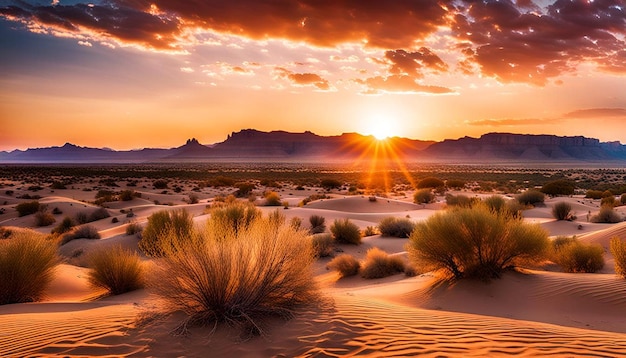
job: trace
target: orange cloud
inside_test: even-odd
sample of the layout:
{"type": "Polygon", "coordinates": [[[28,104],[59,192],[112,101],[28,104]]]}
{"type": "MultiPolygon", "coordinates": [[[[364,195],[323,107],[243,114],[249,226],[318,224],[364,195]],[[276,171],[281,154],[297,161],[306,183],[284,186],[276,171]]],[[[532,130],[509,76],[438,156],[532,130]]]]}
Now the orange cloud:
{"type": "Polygon", "coordinates": [[[414,78],[404,75],[394,75],[386,77],[378,76],[365,79],[365,80],[358,79],[354,80],[355,82],[366,86],[367,90],[362,93],[367,94],[377,94],[381,92],[415,94],[421,93],[438,94],[443,94],[454,93],[451,89],[445,87],[424,85],[417,83],[414,78]]]}
{"type": "Polygon", "coordinates": [[[331,89],[329,82],[317,74],[311,73],[295,73],[284,68],[277,67],[275,70],[278,75],[278,77],[285,78],[291,81],[294,85],[305,86],[311,85],[321,90],[327,91],[331,89]]]}

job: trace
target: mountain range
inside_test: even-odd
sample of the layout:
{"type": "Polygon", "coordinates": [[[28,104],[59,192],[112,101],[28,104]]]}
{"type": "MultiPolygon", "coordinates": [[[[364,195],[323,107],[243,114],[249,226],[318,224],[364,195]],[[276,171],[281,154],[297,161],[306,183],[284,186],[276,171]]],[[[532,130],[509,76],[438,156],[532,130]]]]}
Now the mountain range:
{"type": "Polygon", "coordinates": [[[441,141],[425,141],[396,137],[380,142],[373,137],[352,133],[346,133],[336,136],[320,136],[311,132],[295,133],[280,131],[262,132],[251,128],[229,134],[225,141],[211,145],[200,144],[196,139],[190,139],[182,146],[168,149],[150,148],[125,151],[97,148],[82,147],[67,143],[62,146],[0,152],[0,162],[7,163],[126,163],[192,161],[349,161],[360,159],[375,158],[385,160],[456,162],[475,163],[499,161],[562,162],[587,162],[626,161],[626,146],[618,142],[601,142],[597,139],[580,136],[565,137],[552,135],[537,135],[502,133],[488,133],[478,138],[466,137],[441,141]]]}

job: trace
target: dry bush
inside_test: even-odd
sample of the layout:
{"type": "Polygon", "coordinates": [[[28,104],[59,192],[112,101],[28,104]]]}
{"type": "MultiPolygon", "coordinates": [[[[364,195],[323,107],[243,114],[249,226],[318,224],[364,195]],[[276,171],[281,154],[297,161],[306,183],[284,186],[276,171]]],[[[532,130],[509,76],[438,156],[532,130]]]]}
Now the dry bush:
{"type": "Polygon", "coordinates": [[[516,198],[521,204],[526,205],[533,205],[544,203],[545,199],[545,194],[537,190],[532,189],[524,192],[518,195],[517,196],[516,198]]]}
{"type": "Polygon", "coordinates": [[[149,216],[147,225],[143,230],[138,246],[147,256],[158,257],[163,256],[168,250],[169,246],[174,246],[177,244],[169,240],[173,238],[185,241],[191,237],[193,229],[193,218],[185,209],[168,211],[166,210],[156,212],[149,216]]]}
{"type": "Polygon", "coordinates": [[[482,200],[482,201],[491,211],[498,212],[503,212],[507,207],[507,200],[502,197],[503,196],[497,195],[492,195],[488,197],[482,200]]]}
{"type": "Polygon", "coordinates": [[[610,195],[612,196],[603,197],[600,202],[600,205],[603,206],[609,206],[613,207],[617,206],[617,201],[614,196],[610,195]]]}
{"type": "Polygon", "coordinates": [[[85,225],[74,229],[64,234],[61,239],[60,244],[61,246],[73,240],[80,239],[101,239],[100,235],[95,227],[89,225],[85,225]]]}
{"type": "Polygon", "coordinates": [[[420,189],[414,193],[414,203],[419,204],[425,204],[433,202],[435,199],[435,195],[433,194],[431,189],[420,189]]]}
{"type": "Polygon", "coordinates": [[[33,214],[39,211],[40,205],[39,201],[34,200],[36,201],[24,202],[21,203],[15,206],[16,211],[17,209],[18,215],[20,217],[28,215],[33,214]]]}
{"type": "Polygon", "coordinates": [[[282,204],[279,194],[275,192],[271,191],[267,193],[266,193],[264,197],[266,206],[281,206],[282,204]]]}
{"type": "Polygon", "coordinates": [[[594,223],[617,223],[622,221],[618,213],[614,210],[613,206],[601,206],[599,213],[591,217],[590,221],[594,223]]]}
{"type": "Polygon", "coordinates": [[[459,195],[447,194],[445,196],[446,204],[449,206],[469,207],[473,206],[477,199],[468,197],[468,196],[460,194],[459,195]]]}
{"type": "Polygon", "coordinates": [[[88,280],[92,287],[106,289],[111,295],[116,295],[143,288],[145,282],[143,265],[137,254],[118,245],[111,248],[97,250],[89,254],[87,261],[90,269],[88,276],[88,280]]]}
{"type": "MultiPolygon", "coordinates": [[[[256,217],[249,225],[235,230],[223,220],[209,219],[205,230],[194,232],[192,240],[182,245],[168,248],[165,257],[156,260],[156,271],[151,284],[157,294],[163,298],[172,311],[184,311],[189,317],[181,327],[191,324],[216,324],[223,322],[244,327],[252,333],[260,333],[259,319],[269,316],[291,317],[296,308],[316,301],[318,291],[311,271],[314,255],[306,232],[284,224],[276,227],[276,222],[262,217],[256,217]]],[[[171,242],[181,242],[176,238],[169,238],[171,242]]]]}
{"type": "Polygon", "coordinates": [[[415,227],[415,223],[410,220],[411,219],[404,218],[386,217],[378,224],[378,228],[383,236],[388,236],[402,238],[407,238],[415,227]]]}
{"type": "Polygon", "coordinates": [[[626,205],[626,193],[622,194],[620,197],[620,201],[621,205],[626,205]]]}
{"type": "Polygon", "coordinates": [[[7,304],[37,301],[41,299],[46,289],[50,284],[53,278],[55,268],[59,262],[56,245],[35,233],[18,232],[13,234],[10,239],[0,240],[0,305],[7,304]]]}
{"type": "Polygon", "coordinates": [[[289,222],[289,225],[296,229],[301,229],[302,227],[302,218],[298,217],[292,217],[289,222]]]}
{"type": "Polygon", "coordinates": [[[126,235],[136,235],[140,237],[143,230],[142,226],[138,223],[134,221],[131,221],[126,227],[125,231],[126,235]]]}
{"type": "Polygon", "coordinates": [[[591,273],[599,271],[603,268],[605,263],[604,258],[604,250],[602,246],[598,244],[586,244],[579,241],[574,237],[559,237],[552,242],[551,260],[560,266],[563,272],[576,273],[591,273]]]}
{"type": "Polygon", "coordinates": [[[358,274],[360,267],[360,263],[354,256],[347,254],[341,254],[333,259],[327,264],[327,268],[334,271],[338,272],[342,278],[345,277],[354,276],[358,274]]]}
{"type": "Polygon", "coordinates": [[[333,248],[334,241],[332,235],[328,233],[318,233],[320,234],[315,234],[311,236],[313,250],[316,257],[327,257],[332,255],[334,247],[333,248]]]}
{"type": "Polygon", "coordinates": [[[376,227],[374,226],[367,226],[365,230],[363,232],[363,236],[366,237],[376,235],[379,233],[376,227]]]}
{"type": "Polygon", "coordinates": [[[88,218],[88,222],[91,222],[99,220],[110,217],[111,216],[107,209],[100,207],[89,214],[88,218]]]}
{"type": "Polygon", "coordinates": [[[38,227],[42,227],[51,225],[56,222],[56,220],[53,215],[48,211],[46,206],[40,206],[40,210],[35,214],[35,225],[38,227]]]}
{"type": "Polygon", "coordinates": [[[571,221],[575,219],[575,217],[572,212],[572,207],[569,203],[565,202],[559,202],[554,205],[552,209],[552,213],[553,217],[557,220],[566,220],[571,221]]]}
{"type": "Polygon", "coordinates": [[[383,278],[399,273],[404,272],[405,264],[402,258],[398,256],[392,256],[383,251],[375,247],[368,250],[366,256],[364,263],[361,266],[361,277],[368,279],[383,278]]]}
{"type": "Polygon", "coordinates": [[[313,215],[309,217],[310,226],[311,226],[310,232],[313,234],[322,233],[326,230],[325,217],[317,215],[313,215]]]}
{"type": "Polygon", "coordinates": [[[71,217],[67,216],[52,230],[53,235],[54,234],[63,234],[70,231],[74,226],[74,222],[71,217]]]}
{"type": "Polygon", "coordinates": [[[613,237],[610,241],[610,251],[614,258],[615,264],[615,273],[626,279],[626,240],[622,240],[618,237],[613,237]]]}
{"type": "Polygon", "coordinates": [[[532,225],[506,215],[492,211],[484,205],[478,205],[473,208],[460,208],[435,214],[423,222],[417,224],[409,239],[407,249],[412,262],[419,272],[442,269],[456,278],[473,277],[487,280],[493,278],[498,278],[505,269],[539,261],[543,259],[549,246],[547,232],[538,225],[532,225]]]}
{"type": "Polygon", "coordinates": [[[340,243],[358,245],[361,243],[361,233],[359,228],[356,224],[352,223],[349,219],[345,218],[346,219],[336,219],[330,229],[336,242],[340,243]]]}
{"type": "Polygon", "coordinates": [[[219,206],[212,208],[210,212],[212,221],[213,220],[223,221],[223,225],[231,227],[236,231],[247,228],[254,220],[262,215],[262,212],[251,203],[236,200],[234,201],[226,202],[219,206]]]}

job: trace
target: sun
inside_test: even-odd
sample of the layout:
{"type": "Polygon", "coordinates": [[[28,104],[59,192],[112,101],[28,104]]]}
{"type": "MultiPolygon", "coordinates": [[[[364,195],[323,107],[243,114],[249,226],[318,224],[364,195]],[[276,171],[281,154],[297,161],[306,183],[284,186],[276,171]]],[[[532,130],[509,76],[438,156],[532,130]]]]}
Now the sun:
{"type": "Polygon", "coordinates": [[[395,120],[392,118],[384,116],[377,115],[371,117],[368,121],[367,126],[365,129],[365,134],[372,135],[378,140],[385,140],[389,138],[397,135],[397,126],[395,120]]]}

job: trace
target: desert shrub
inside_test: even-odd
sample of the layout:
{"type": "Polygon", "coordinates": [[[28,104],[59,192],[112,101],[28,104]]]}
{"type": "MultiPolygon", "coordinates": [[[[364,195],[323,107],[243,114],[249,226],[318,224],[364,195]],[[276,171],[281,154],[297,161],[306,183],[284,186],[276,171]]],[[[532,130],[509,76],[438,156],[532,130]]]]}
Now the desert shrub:
{"type": "Polygon", "coordinates": [[[197,194],[192,193],[188,195],[188,203],[191,204],[195,204],[199,202],[199,198],[197,194]]]}
{"type": "Polygon", "coordinates": [[[299,205],[302,206],[306,205],[310,202],[317,200],[325,199],[330,198],[330,197],[325,194],[313,194],[309,196],[301,201],[299,205]]]}
{"type": "Polygon", "coordinates": [[[354,256],[347,254],[341,254],[333,259],[327,264],[327,268],[334,271],[338,272],[342,278],[345,277],[354,276],[358,274],[360,267],[360,263],[354,256]]]}
{"type": "Polygon", "coordinates": [[[502,197],[503,196],[497,195],[492,195],[488,197],[482,200],[482,201],[491,211],[496,212],[502,212],[507,209],[506,208],[507,204],[507,200],[502,197]]]}
{"type": "Polygon", "coordinates": [[[461,189],[465,187],[466,183],[465,181],[457,179],[450,179],[445,182],[447,188],[461,189]]]}
{"type": "Polygon", "coordinates": [[[565,202],[559,202],[554,205],[552,209],[552,213],[553,217],[557,220],[566,220],[570,221],[575,219],[575,218],[572,212],[572,207],[569,203],[565,202]]]}
{"type": "Polygon", "coordinates": [[[269,191],[265,196],[265,205],[268,206],[278,206],[282,205],[279,194],[275,192],[269,191]]]}
{"type": "Polygon", "coordinates": [[[58,190],[66,189],[66,185],[62,182],[58,181],[53,181],[51,185],[50,186],[51,189],[58,190]]]}
{"type": "Polygon", "coordinates": [[[379,232],[378,231],[375,226],[367,226],[365,230],[363,232],[363,236],[366,237],[375,235],[379,232]]]}
{"type": "Polygon", "coordinates": [[[612,206],[612,207],[616,206],[616,201],[614,196],[606,196],[608,197],[603,197],[601,200],[601,206],[612,206]]]}
{"type": "Polygon", "coordinates": [[[342,185],[342,183],[338,180],[330,178],[325,178],[327,179],[322,179],[320,183],[321,187],[325,189],[326,190],[330,190],[336,188],[340,188],[342,185]]]}
{"type": "Polygon", "coordinates": [[[318,215],[313,215],[309,217],[309,222],[311,227],[309,231],[313,234],[322,233],[326,230],[325,217],[318,215]]]}
{"type": "Polygon", "coordinates": [[[532,189],[524,192],[518,195],[517,196],[516,198],[521,204],[526,205],[534,205],[542,203],[545,201],[545,194],[537,190],[532,190],[532,189]]]}
{"type": "Polygon", "coordinates": [[[52,210],[52,214],[57,215],[59,215],[63,213],[58,207],[56,207],[52,210]]]}
{"type": "Polygon", "coordinates": [[[141,234],[143,229],[141,225],[138,223],[134,221],[132,222],[130,222],[126,227],[125,231],[126,235],[139,235],[141,234]]]}
{"type": "Polygon", "coordinates": [[[415,225],[410,219],[404,218],[387,217],[382,220],[378,225],[379,230],[383,236],[389,236],[401,238],[408,238],[413,229],[415,225]]]}
{"type": "Polygon", "coordinates": [[[460,208],[435,214],[423,222],[417,224],[409,239],[407,249],[412,262],[420,272],[442,269],[455,278],[474,277],[484,279],[498,278],[505,269],[537,261],[543,258],[549,244],[546,231],[538,225],[531,225],[507,215],[491,211],[484,205],[478,205],[473,208],[460,208]]]}
{"type": "Polygon", "coordinates": [[[118,195],[118,199],[121,201],[132,201],[135,196],[135,192],[132,190],[122,190],[118,195]]]}
{"type": "Polygon", "coordinates": [[[241,197],[240,198],[249,196],[252,191],[252,190],[256,188],[256,185],[252,183],[238,183],[234,186],[238,188],[237,189],[234,195],[237,197],[241,197]]]}
{"type": "Polygon", "coordinates": [[[103,190],[98,190],[98,191],[95,197],[96,199],[95,203],[98,205],[102,205],[103,203],[108,202],[115,201],[116,199],[115,192],[114,192],[110,190],[102,189],[103,190]]]}
{"type": "Polygon", "coordinates": [[[417,187],[418,189],[431,188],[435,188],[444,187],[445,185],[444,181],[435,177],[428,177],[419,181],[418,185],[417,183],[417,187]]]}
{"type": "Polygon", "coordinates": [[[626,193],[625,193],[623,194],[622,194],[620,198],[620,202],[622,205],[626,205],[626,193]]]}
{"type": "Polygon", "coordinates": [[[594,215],[589,220],[594,223],[617,223],[621,221],[620,215],[616,212],[612,206],[602,206],[598,214],[594,215]]]}
{"type": "Polygon", "coordinates": [[[217,187],[229,187],[234,186],[235,182],[236,181],[232,178],[221,176],[219,176],[208,180],[208,186],[217,187]]]}
{"type": "Polygon", "coordinates": [[[289,222],[289,225],[293,227],[295,229],[301,229],[302,227],[302,218],[298,217],[292,217],[289,222]]]}
{"type": "Polygon", "coordinates": [[[119,222],[119,219],[117,217],[113,217],[111,220],[111,223],[115,223],[114,224],[119,222]]]}
{"type": "Polygon", "coordinates": [[[475,203],[476,199],[461,194],[457,195],[450,194],[446,194],[445,199],[448,206],[470,207],[475,203]]]}
{"type": "Polygon", "coordinates": [[[44,207],[42,211],[40,207],[40,209],[35,215],[35,225],[39,227],[47,226],[51,225],[56,222],[56,220],[52,214],[44,207]]]}
{"type": "Polygon", "coordinates": [[[36,213],[39,209],[40,208],[40,204],[39,202],[35,200],[36,201],[24,202],[19,204],[14,208],[18,211],[18,216],[20,217],[36,213]]]}
{"type": "Polygon", "coordinates": [[[567,180],[555,180],[547,183],[542,186],[541,191],[545,194],[550,196],[565,195],[570,195],[574,194],[575,188],[575,183],[571,181],[567,180]]]}
{"type": "Polygon", "coordinates": [[[167,180],[160,179],[153,182],[153,187],[156,189],[168,189],[168,184],[169,184],[167,180]]]}
{"type": "Polygon", "coordinates": [[[56,246],[49,241],[44,239],[33,233],[15,233],[11,238],[0,241],[0,305],[7,304],[37,301],[41,299],[46,289],[52,281],[55,267],[59,263],[56,246]]]}
{"type": "Polygon", "coordinates": [[[416,191],[414,194],[414,203],[419,204],[425,204],[433,202],[435,200],[435,196],[432,192],[431,189],[423,189],[416,191]]]}
{"type": "Polygon", "coordinates": [[[89,254],[87,261],[90,270],[87,277],[91,286],[97,288],[103,288],[113,295],[117,295],[139,289],[144,287],[144,269],[142,263],[136,253],[135,253],[118,245],[111,248],[96,250],[89,254]]]}
{"type": "Polygon", "coordinates": [[[71,217],[67,216],[52,230],[53,235],[54,234],[63,234],[70,231],[74,226],[74,222],[71,217]]]}
{"type": "Polygon", "coordinates": [[[91,222],[99,220],[110,217],[111,216],[107,209],[101,207],[91,212],[88,216],[88,222],[91,222]]]}
{"type": "Polygon", "coordinates": [[[63,245],[73,240],[80,239],[100,239],[100,235],[95,227],[89,225],[85,225],[74,229],[64,234],[61,239],[60,244],[63,245]]]}
{"type": "Polygon", "coordinates": [[[261,211],[250,202],[234,201],[211,209],[211,220],[217,220],[223,222],[224,225],[230,227],[235,231],[246,228],[258,217],[262,215],[261,211]]]}
{"type": "Polygon", "coordinates": [[[383,251],[375,247],[368,250],[366,256],[365,260],[361,266],[360,272],[362,277],[368,279],[382,278],[393,275],[397,273],[404,272],[405,266],[404,262],[400,256],[392,256],[383,251]]]}
{"type": "Polygon", "coordinates": [[[604,250],[602,246],[598,244],[586,244],[579,241],[575,238],[560,237],[554,240],[552,246],[551,260],[560,266],[563,271],[573,273],[577,272],[592,273],[602,269],[604,266],[604,250]]]}
{"type": "Polygon", "coordinates": [[[594,199],[601,199],[603,196],[603,192],[599,190],[593,190],[589,189],[591,190],[587,190],[585,198],[594,199]]]}
{"type": "Polygon", "coordinates": [[[358,226],[350,221],[350,220],[346,218],[344,219],[336,219],[333,224],[330,228],[331,234],[332,232],[334,238],[337,243],[341,243],[357,245],[361,243],[361,233],[358,226]]]}
{"type": "Polygon", "coordinates": [[[171,247],[177,244],[168,240],[174,238],[185,241],[190,239],[193,231],[193,218],[185,209],[167,211],[165,210],[156,212],[149,216],[147,224],[143,230],[141,239],[138,245],[141,250],[148,256],[159,257],[164,255],[171,247]]]}
{"type": "Polygon", "coordinates": [[[84,211],[79,211],[81,212],[77,212],[75,216],[75,221],[79,224],[84,224],[89,222],[89,217],[88,213],[84,211]]]}
{"type": "MultiPolygon", "coordinates": [[[[181,327],[191,324],[227,323],[245,327],[252,333],[260,333],[258,320],[268,316],[291,317],[298,307],[315,302],[318,292],[311,270],[314,257],[306,232],[284,225],[279,226],[264,217],[256,217],[250,225],[237,231],[220,221],[209,220],[207,228],[194,234],[194,240],[174,248],[168,248],[167,255],[158,260],[151,285],[157,294],[163,298],[171,311],[182,311],[189,316],[181,327]]],[[[170,242],[181,242],[174,238],[170,242]]]]}
{"type": "Polygon", "coordinates": [[[622,240],[618,237],[613,237],[610,241],[610,251],[614,258],[615,264],[615,273],[626,279],[626,240],[622,240]]]}
{"type": "Polygon", "coordinates": [[[328,233],[322,233],[316,234],[311,236],[313,250],[316,257],[327,257],[332,255],[333,251],[333,247],[334,241],[332,235],[328,233]]]}

